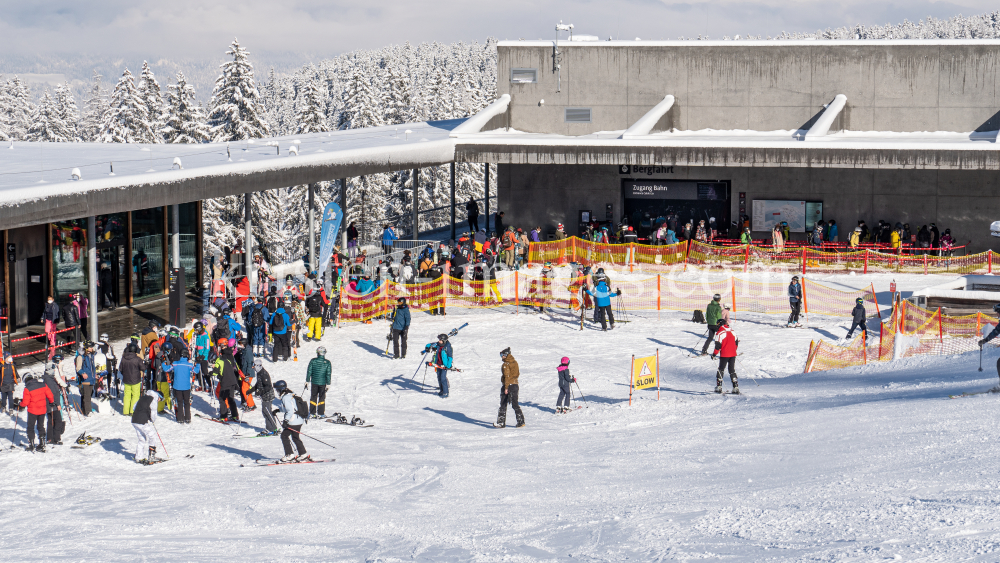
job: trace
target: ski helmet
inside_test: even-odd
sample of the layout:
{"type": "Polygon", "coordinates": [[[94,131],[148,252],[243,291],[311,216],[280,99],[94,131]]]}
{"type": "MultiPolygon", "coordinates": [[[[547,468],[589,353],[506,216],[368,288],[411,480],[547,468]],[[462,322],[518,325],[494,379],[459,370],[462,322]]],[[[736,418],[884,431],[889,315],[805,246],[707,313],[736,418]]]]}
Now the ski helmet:
{"type": "Polygon", "coordinates": [[[438,340],[442,342],[447,342],[448,340],[448,335],[444,333],[442,333],[437,336],[438,340]]]}
{"type": "Polygon", "coordinates": [[[203,324],[199,321],[200,322],[195,322],[193,326],[196,331],[199,331],[203,329],[203,324]]]}
{"type": "Polygon", "coordinates": [[[293,277],[291,274],[287,274],[285,278],[286,283],[288,283],[293,281],[293,277]]]}
{"type": "Polygon", "coordinates": [[[720,301],[721,299],[721,295],[717,293],[713,295],[713,300],[716,301],[720,301]]]}
{"type": "Polygon", "coordinates": [[[260,357],[254,359],[253,363],[253,367],[257,369],[261,368],[262,366],[262,361],[260,357]]]}
{"type": "Polygon", "coordinates": [[[326,348],[324,346],[320,346],[317,350],[317,355],[322,357],[326,357],[325,356],[327,352],[326,348]]]}
{"type": "MultiPolygon", "coordinates": [[[[52,360],[55,362],[58,362],[62,360],[63,356],[61,352],[56,352],[53,356],[52,360]]],[[[11,357],[10,354],[7,354],[7,357],[11,357]]]]}
{"type": "Polygon", "coordinates": [[[597,271],[598,274],[605,274],[604,269],[603,267],[599,267],[597,271]]]}
{"type": "Polygon", "coordinates": [[[729,304],[726,304],[723,306],[725,310],[730,310],[731,308],[729,304]]]}
{"type": "Polygon", "coordinates": [[[397,299],[397,303],[400,305],[405,305],[406,303],[407,302],[405,297],[400,297],[397,299]]]}
{"type": "Polygon", "coordinates": [[[504,359],[511,354],[511,351],[509,347],[508,347],[503,350],[500,353],[501,358],[504,359]]]}
{"type": "Polygon", "coordinates": [[[567,357],[563,357],[562,359],[561,357],[561,365],[569,365],[570,361],[571,360],[567,357]]]}
{"type": "Polygon", "coordinates": [[[856,304],[860,305],[863,304],[864,301],[863,298],[859,297],[856,300],[856,304]]]}
{"type": "Polygon", "coordinates": [[[994,312],[1000,314],[1000,302],[993,307],[994,312]]]}
{"type": "Polygon", "coordinates": [[[99,338],[99,341],[103,343],[107,343],[109,339],[109,337],[107,333],[102,333],[99,338]]]}
{"type": "Polygon", "coordinates": [[[720,326],[722,326],[724,325],[728,326],[728,320],[724,318],[719,318],[718,322],[716,323],[720,326]]]}
{"type": "Polygon", "coordinates": [[[273,384],[273,389],[279,393],[284,393],[287,389],[287,383],[283,380],[279,380],[273,384]]]}
{"type": "Polygon", "coordinates": [[[797,276],[793,276],[792,279],[792,281],[798,281],[799,279],[799,277],[797,276]]]}

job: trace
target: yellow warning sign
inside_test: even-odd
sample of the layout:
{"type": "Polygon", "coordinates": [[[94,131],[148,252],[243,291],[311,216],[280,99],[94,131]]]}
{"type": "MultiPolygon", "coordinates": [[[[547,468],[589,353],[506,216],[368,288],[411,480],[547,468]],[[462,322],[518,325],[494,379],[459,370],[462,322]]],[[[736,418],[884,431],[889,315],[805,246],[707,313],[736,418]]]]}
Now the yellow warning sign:
{"type": "Polygon", "coordinates": [[[633,389],[638,390],[658,387],[658,356],[653,356],[643,357],[634,359],[632,367],[633,372],[632,376],[633,384],[633,389]]]}

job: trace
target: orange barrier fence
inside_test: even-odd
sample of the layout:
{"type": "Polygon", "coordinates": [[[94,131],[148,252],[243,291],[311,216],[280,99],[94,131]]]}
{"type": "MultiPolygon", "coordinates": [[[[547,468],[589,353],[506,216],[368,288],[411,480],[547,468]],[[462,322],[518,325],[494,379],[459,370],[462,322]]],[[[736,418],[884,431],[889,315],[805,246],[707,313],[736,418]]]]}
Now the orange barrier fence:
{"type": "Polygon", "coordinates": [[[824,341],[814,341],[810,343],[810,349],[805,368],[806,373],[831,369],[836,369],[921,355],[953,355],[977,350],[979,340],[985,332],[996,326],[997,321],[981,313],[959,317],[944,316],[940,309],[934,310],[922,309],[903,300],[894,310],[891,318],[880,324],[879,338],[866,345],[860,335],[847,345],[841,346],[824,341]]]}
{"type": "Polygon", "coordinates": [[[805,274],[809,272],[838,273],[896,273],[953,274],[992,273],[995,252],[990,251],[964,256],[905,255],[868,249],[846,252],[825,251],[802,247],[777,249],[752,245],[730,246],[711,245],[695,241],[662,246],[654,246],[635,244],[601,244],[572,237],[563,240],[529,244],[528,263],[552,262],[560,265],[575,262],[590,266],[605,265],[648,273],[664,272],[679,264],[692,264],[700,267],[750,270],[780,267],[805,274]]]}
{"type": "MultiPolygon", "coordinates": [[[[512,272],[487,282],[458,279],[447,276],[419,284],[408,285],[388,282],[369,294],[361,296],[347,291],[343,292],[340,302],[339,320],[345,322],[367,321],[386,314],[394,305],[398,297],[407,297],[411,309],[424,310],[455,307],[468,308],[489,308],[507,305],[579,310],[581,296],[588,307],[592,306],[592,297],[580,294],[584,278],[550,278],[518,272],[512,272]]],[[[723,302],[733,310],[769,314],[787,314],[790,310],[786,285],[782,282],[762,282],[746,280],[733,276],[727,279],[699,282],[680,281],[660,275],[638,280],[611,280],[610,290],[621,289],[621,298],[615,297],[616,304],[629,311],[689,311],[704,309],[714,294],[720,294],[723,302]]],[[[872,286],[856,291],[839,291],[803,277],[803,312],[835,316],[849,316],[858,296],[878,311],[878,304],[872,286]]]]}

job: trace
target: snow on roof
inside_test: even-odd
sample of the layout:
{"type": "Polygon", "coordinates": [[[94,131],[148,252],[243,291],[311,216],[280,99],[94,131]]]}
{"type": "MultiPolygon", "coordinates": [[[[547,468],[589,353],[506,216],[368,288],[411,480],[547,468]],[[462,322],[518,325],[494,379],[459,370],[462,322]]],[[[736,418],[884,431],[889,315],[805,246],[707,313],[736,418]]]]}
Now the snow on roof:
{"type": "MultiPolygon", "coordinates": [[[[685,47],[689,48],[710,47],[769,47],[782,48],[792,46],[824,47],[895,46],[1000,46],[1000,40],[994,39],[903,39],[893,40],[883,39],[861,40],[828,40],[822,39],[776,40],[624,40],[596,41],[571,41],[564,38],[559,40],[559,46],[591,48],[600,47],[685,47]]],[[[506,40],[498,42],[498,47],[552,47],[553,39],[541,39],[537,40],[506,40]]]]}

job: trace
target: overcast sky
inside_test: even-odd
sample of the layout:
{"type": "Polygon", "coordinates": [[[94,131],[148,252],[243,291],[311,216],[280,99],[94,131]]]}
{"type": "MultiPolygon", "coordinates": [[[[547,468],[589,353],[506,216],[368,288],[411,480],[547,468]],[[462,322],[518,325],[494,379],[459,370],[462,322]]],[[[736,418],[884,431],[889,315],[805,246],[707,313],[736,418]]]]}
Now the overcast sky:
{"type": "Polygon", "coordinates": [[[898,23],[905,19],[915,21],[929,15],[940,18],[981,13],[998,8],[996,1],[976,0],[929,1],[925,0],[845,0],[841,2],[810,0],[681,1],[667,0],[513,0],[483,2],[474,0],[243,0],[221,1],[191,0],[0,0],[0,48],[4,54],[69,53],[133,56],[148,58],[219,58],[234,35],[254,53],[298,53],[305,59],[334,55],[347,51],[404,42],[478,40],[493,36],[503,39],[549,39],[558,20],[575,24],[576,32],[606,37],[657,39],[744,34],[775,34],[785,31],[809,31],[845,25],[898,23]]]}

